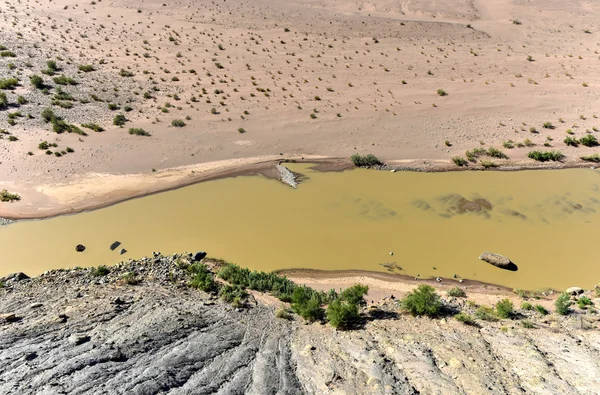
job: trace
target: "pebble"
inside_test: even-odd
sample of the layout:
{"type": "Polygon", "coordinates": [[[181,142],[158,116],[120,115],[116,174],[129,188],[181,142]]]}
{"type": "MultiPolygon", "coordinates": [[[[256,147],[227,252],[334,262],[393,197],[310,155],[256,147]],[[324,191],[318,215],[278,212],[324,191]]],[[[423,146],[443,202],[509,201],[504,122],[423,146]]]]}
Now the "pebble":
{"type": "Polygon", "coordinates": [[[74,334],[69,337],[69,342],[74,345],[80,345],[87,342],[91,339],[88,335],[82,334],[74,334]]]}

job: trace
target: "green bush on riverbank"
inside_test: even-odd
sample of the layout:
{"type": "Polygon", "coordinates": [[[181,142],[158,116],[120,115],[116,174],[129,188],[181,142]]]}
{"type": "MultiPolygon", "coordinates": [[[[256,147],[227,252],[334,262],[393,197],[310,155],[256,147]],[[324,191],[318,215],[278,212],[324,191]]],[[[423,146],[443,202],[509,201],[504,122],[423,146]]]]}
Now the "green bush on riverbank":
{"type": "Polygon", "coordinates": [[[363,155],[357,154],[353,154],[350,158],[353,164],[358,167],[371,166],[381,165],[383,164],[376,156],[372,154],[363,155]]]}

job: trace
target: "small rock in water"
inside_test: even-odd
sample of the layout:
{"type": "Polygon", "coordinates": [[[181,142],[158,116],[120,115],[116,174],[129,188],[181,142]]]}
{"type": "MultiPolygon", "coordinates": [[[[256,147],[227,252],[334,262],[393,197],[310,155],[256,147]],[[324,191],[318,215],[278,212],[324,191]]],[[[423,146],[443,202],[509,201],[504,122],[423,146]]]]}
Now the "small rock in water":
{"type": "Polygon", "coordinates": [[[122,255],[126,253],[127,251],[127,250],[123,248],[120,250],[120,254],[122,255]]]}
{"type": "Polygon", "coordinates": [[[75,249],[78,252],[82,252],[87,248],[84,245],[80,244],[78,244],[75,249]]]}
{"type": "Polygon", "coordinates": [[[121,245],[121,242],[117,241],[116,241],[112,243],[109,248],[113,251],[121,245]]]}
{"type": "Polygon", "coordinates": [[[393,252],[389,252],[389,255],[392,256],[395,254],[393,252]]]}

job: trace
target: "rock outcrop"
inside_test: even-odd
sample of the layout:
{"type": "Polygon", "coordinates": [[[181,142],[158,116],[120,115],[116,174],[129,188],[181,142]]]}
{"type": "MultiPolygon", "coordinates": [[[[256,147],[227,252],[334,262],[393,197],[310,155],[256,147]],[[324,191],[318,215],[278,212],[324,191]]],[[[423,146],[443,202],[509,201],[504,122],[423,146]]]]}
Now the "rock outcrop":
{"type": "Polygon", "coordinates": [[[581,330],[568,318],[536,322],[536,329],[525,329],[515,321],[482,323],[481,327],[465,325],[451,318],[435,319],[409,317],[399,314],[395,302],[362,310],[365,323],[362,329],[344,332],[322,324],[305,325],[298,317],[288,320],[275,318],[274,307],[258,304],[236,309],[207,294],[187,287],[188,274],[180,261],[193,258],[192,254],[168,257],[156,254],[151,258],[126,262],[110,268],[110,274],[99,276],[91,269],[52,271],[35,278],[12,282],[0,290],[0,390],[2,394],[318,394],[333,393],[374,394],[465,394],[529,393],[593,394],[600,388],[600,336],[598,330],[581,330]],[[137,280],[133,286],[122,280],[130,272],[137,280]]]}

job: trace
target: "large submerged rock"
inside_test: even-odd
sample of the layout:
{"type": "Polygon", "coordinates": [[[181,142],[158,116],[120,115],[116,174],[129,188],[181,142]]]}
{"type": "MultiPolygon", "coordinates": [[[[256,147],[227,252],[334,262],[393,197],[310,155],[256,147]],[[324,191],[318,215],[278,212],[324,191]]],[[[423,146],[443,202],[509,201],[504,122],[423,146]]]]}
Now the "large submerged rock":
{"type": "Polygon", "coordinates": [[[479,259],[484,261],[497,267],[508,270],[516,270],[516,265],[507,257],[502,255],[489,252],[483,252],[479,257],[479,259]]]}

